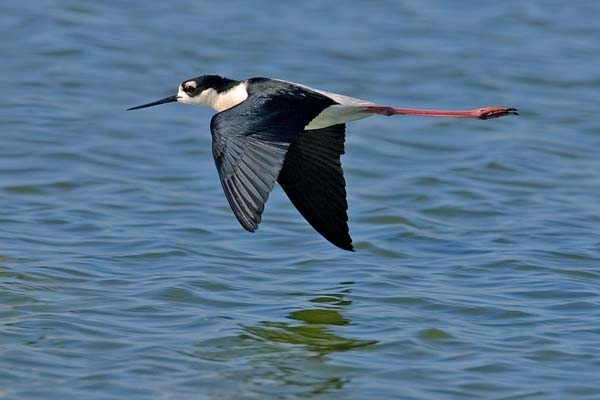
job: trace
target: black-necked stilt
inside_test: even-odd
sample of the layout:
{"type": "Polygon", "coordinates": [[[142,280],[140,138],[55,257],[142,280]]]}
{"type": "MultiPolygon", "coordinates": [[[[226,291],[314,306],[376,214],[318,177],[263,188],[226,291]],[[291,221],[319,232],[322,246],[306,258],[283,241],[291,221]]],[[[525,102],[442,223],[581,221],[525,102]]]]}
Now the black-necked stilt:
{"type": "Polygon", "coordinates": [[[344,153],[345,123],[375,115],[411,115],[441,117],[486,119],[518,114],[516,108],[488,107],[472,110],[429,110],[392,107],[311,88],[297,83],[265,78],[252,78],[240,82],[214,75],[206,75],[184,81],[180,84],[177,95],[129,109],[134,110],[174,101],[211,107],[218,112],[211,120],[212,145],[213,155],[225,194],[237,219],[246,230],[254,232],[260,222],[265,203],[275,182],[278,181],[293,204],[316,231],[336,246],[346,250],[353,250],[352,240],[349,234],[345,182],[339,156],[344,153]]]}

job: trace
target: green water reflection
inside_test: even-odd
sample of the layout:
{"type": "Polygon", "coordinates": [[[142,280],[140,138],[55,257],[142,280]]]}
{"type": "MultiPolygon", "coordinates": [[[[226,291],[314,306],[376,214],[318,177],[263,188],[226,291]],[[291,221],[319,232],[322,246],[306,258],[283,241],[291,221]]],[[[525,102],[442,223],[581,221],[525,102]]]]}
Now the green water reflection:
{"type": "Polygon", "coordinates": [[[294,394],[304,397],[312,397],[326,392],[339,390],[359,372],[346,365],[343,366],[332,359],[335,353],[359,349],[367,349],[377,341],[344,337],[344,327],[351,325],[351,321],[342,311],[352,303],[344,297],[350,292],[350,283],[346,282],[339,285],[337,292],[312,298],[309,303],[319,303],[323,308],[311,307],[290,312],[286,318],[290,321],[262,321],[252,326],[243,325],[241,334],[234,337],[219,339],[211,343],[203,342],[199,343],[197,356],[214,361],[226,361],[230,365],[235,365],[239,362],[240,368],[230,368],[223,372],[225,379],[235,376],[237,380],[242,379],[259,394],[264,395],[276,393],[294,394]]]}

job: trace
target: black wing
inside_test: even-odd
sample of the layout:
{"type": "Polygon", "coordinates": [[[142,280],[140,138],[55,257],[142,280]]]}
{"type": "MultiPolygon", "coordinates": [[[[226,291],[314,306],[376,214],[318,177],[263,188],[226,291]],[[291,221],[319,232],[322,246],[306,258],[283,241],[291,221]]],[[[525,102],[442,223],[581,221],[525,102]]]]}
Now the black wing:
{"type": "Polygon", "coordinates": [[[246,230],[254,231],[260,222],[265,203],[283,165],[288,148],[305,126],[323,110],[334,103],[330,98],[294,85],[281,82],[258,78],[251,80],[248,87],[249,97],[244,101],[236,106],[215,115],[211,121],[211,130],[213,141],[213,154],[224,192],[237,219],[246,230]]]}
{"type": "Polygon", "coordinates": [[[278,177],[278,181],[294,205],[315,230],[336,246],[346,250],[353,250],[351,237],[349,236],[345,182],[340,157],[344,152],[345,130],[345,124],[340,124],[321,129],[305,131],[301,132],[289,148],[285,161],[278,177]]]}

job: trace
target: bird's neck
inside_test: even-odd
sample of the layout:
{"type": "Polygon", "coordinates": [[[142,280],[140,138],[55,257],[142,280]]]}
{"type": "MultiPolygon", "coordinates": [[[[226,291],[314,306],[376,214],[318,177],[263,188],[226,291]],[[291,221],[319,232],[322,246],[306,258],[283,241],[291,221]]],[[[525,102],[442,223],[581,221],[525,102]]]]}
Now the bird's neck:
{"type": "Polygon", "coordinates": [[[201,93],[201,101],[206,105],[214,109],[215,111],[220,112],[235,106],[248,98],[247,86],[247,82],[231,81],[226,86],[208,89],[201,93]]]}

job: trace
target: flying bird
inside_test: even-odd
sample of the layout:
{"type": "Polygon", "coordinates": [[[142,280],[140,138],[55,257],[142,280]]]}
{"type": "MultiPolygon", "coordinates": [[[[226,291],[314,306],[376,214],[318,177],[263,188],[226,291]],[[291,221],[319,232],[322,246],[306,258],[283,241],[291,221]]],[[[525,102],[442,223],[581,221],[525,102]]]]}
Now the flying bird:
{"type": "Polygon", "coordinates": [[[471,110],[435,110],[392,107],[317,89],[293,82],[259,77],[238,81],[215,75],[205,75],[183,81],[179,86],[177,94],[157,101],[127,109],[134,110],[171,102],[176,102],[212,107],[217,113],[211,118],[212,152],[222,186],[233,213],[244,228],[252,232],[257,229],[269,194],[277,181],[300,213],[315,230],[334,245],[346,250],[353,250],[352,240],[349,234],[345,182],[340,158],[344,151],[346,123],[375,115],[409,115],[457,118],[488,119],[517,114],[516,108],[498,107],[487,107],[471,110]]]}

